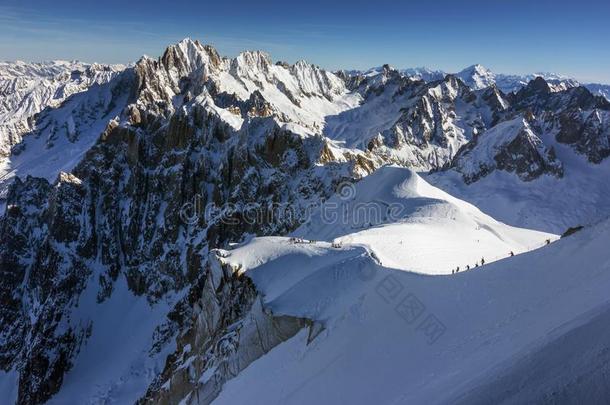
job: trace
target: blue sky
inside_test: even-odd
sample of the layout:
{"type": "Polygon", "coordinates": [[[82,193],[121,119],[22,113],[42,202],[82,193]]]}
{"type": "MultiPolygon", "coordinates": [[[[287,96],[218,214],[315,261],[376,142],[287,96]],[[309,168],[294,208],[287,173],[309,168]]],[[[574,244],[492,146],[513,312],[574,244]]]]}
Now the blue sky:
{"type": "Polygon", "coordinates": [[[16,60],[37,61],[53,59],[76,59],[94,62],[119,63],[137,60],[143,54],[154,56],[161,54],[165,46],[188,36],[216,46],[222,54],[232,56],[245,49],[261,49],[270,53],[274,60],[294,61],[304,59],[330,69],[347,68],[362,69],[387,63],[397,67],[427,66],[453,72],[477,62],[501,73],[527,73],[539,71],[551,71],[572,76],[586,82],[610,82],[610,1],[482,0],[447,1],[441,0],[398,1],[376,0],[327,1],[311,0],[298,2],[257,0],[175,1],[108,0],[100,1],[70,0],[0,0],[0,60],[16,60]]]}

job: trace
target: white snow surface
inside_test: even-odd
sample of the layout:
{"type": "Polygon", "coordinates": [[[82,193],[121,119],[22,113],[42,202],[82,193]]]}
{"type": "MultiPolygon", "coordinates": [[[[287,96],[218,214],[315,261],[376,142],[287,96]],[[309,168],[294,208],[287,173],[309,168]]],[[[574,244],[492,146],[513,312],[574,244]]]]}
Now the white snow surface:
{"type": "Polygon", "coordinates": [[[486,88],[496,83],[496,77],[494,73],[490,70],[479,64],[476,64],[466,68],[460,72],[456,74],[462,81],[474,90],[478,90],[486,88]]]}
{"type": "MultiPolygon", "coordinates": [[[[594,314],[608,311],[610,279],[610,260],[607,245],[610,235],[610,222],[606,221],[592,228],[538,250],[499,261],[475,270],[448,276],[428,276],[381,266],[370,256],[365,247],[352,245],[334,249],[326,243],[292,243],[286,238],[262,238],[230,252],[225,260],[239,264],[264,295],[265,304],[275,313],[309,317],[323,324],[324,330],[308,343],[308,332],[304,330],[256,361],[225,385],[215,404],[349,404],[455,403],[532,355],[548,362],[562,353],[549,353],[543,349],[569,332],[590,322],[594,314]]],[[[534,387],[537,394],[552,394],[557,387],[551,384],[552,375],[538,374],[540,383],[534,387]]],[[[428,261],[428,272],[433,273],[438,262],[432,259],[428,261]]],[[[575,375],[586,371],[586,361],[584,369],[572,370],[575,375]]],[[[440,245],[438,258],[444,257],[440,245]]]]}
{"type": "Polygon", "coordinates": [[[19,61],[15,62],[0,62],[0,155],[8,152],[11,146],[19,142],[22,135],[32,129],[31,120],[35,115],[47,107],[56,108],[70,96],[84,91],[96,84],[102,84],[109,81],[126,67],[122,65],[109,65],[89,64],[73,61],[56,61],[41,63],[29,63],[19,61]]]}
{"type": "Polygon", "coordinates": [[[534,249],[545,244],[547,239],[554,240],[556,235],[508,226],[495,220],[472,205],[456,198],[429,184],[413,171],[400,167],[388,166],[379,169],[359,182],[345,186],[313,214],[311,220],[293,233],[295,237],[326,241],[344,245],[365,245],[384,266],[428,274],[449,274],[459,266],[462,271],[468,265],[472,268],[484,258],[487,263],[508,256],[511,251],[515,254],[534,249]]]}
{"type": "MultiPolygon", "coordinates": [[[[400,167],[385,166],[356,184],[346,185],[291,236],[316,243],[298,243],[282,237],[258,238],[228,253],[227,260],[238,265],[253,281],[274,313],[308,317],[322,323],[326,329],[307,345],[307,330],[280,345],[228,382],[216,402],[232,404],[429,403],[454,402],[531,352],[537,352],[563,333],[588,322],[593,313],[606,310],[610,271],[607,243],[610,236],[609,221],[531,253],[570,226],[595,223],[610,199],[610,159],[594,166],[545,132],[543,142],[554,147],[566,170],[563,180],[547,176],[525,183],[514,175],[497,171],[468,186],[455,171],[422,175],[400,167]],[[447,330],[431,344],[422,322],[433,318],[447,330]],[[422,313],[409,321],[405,302],[421,304],[422,313]],[[487,265],[474,269],[484,256],[487,265]],[[461,273],[450,275],[458,265],[461,273]]],[[[191,69],[215,79],[220,89],[245,101],[257,90],[281,114],[277,119],[292,130],[305,136],[319,132],[329,137],[334,148],[364,148],[364,142],[393,125],[410,100],[391,100],[392,90],[361,106],[361,95],[348,91],[338,77],[304,61],[291,66],[276,65],[263,52],[244,52],[234,59],[223,58],[214,67],[210,53],[187,39],[177,45],[191,69]]],[[[77,322],[91,322],[92,332],[51,404],[130,403],[141,396],[172,348],[153,356],[148,353],[153,332],[171,306],[171,301],[152,307],[142,298],[134,297],[120,280],[109,300],[97,305],[93,286],[82,295],[72,317],[77,322]]],[[[33,102],[0,115],[8,123],[21,122],[47,106],[54,108],[49,114],[67,136],[24,137],[24,151],[0,162],[0,184],[4,184],[13,176],[35,175],[53,181],[60,171],[70,171],[124,106],[121,102],[91,122],[79,120],[75,112],[83,106],[110,105],[111,89],[99,82],[83,86],[51,78],[80,68],[64,61],[46,65],[0,64],[0,91],[0,96],[21,92],[33,102]]],[[[526,83],[522,77],[495,74],[477,64],[462,75],[474,89],[494,84],[503,89],[526,83]]],[[[486,112],[462,110],[459,104],[452,127],[457,137],[454,152],[470,139],[459,123],[486,112]]],[[[521,120],[500,124],[484,149],[488,152],[514,135],[513,126],[527,127],[521,120]]],[[[244,123],[241,118],[210,103],[209,95],[201,94],[195,101],[212,108],[236,129],[244,123]]],[[[0,372],[0,392],[14,399],[16,374],[0,372]]],[[[432,79],[441,73],[422,69],[411,73],[432,79]]],[[[558,78],[558,87],[572,85],[564,78],[558,78]]],[[[440,97],[440,83],[429,95],[440,97]]]]}
{"type": "Polygon", "coordinates": [[[175,349],[175,344],[167,344],[159,353],[150,353],[153,343],[153,334],[156,327],[166,321],[166,315],[179,297],[175,295],[166,297],[164,301],[151,305],[144,296],[135,296],[128,288],[124,278],[120,277],[110,298],[100,304],[97,300],[97,283],[88,283],[88,287],[79,298],[78,306],[73,309],[70,317],[74,323],[91,324],[91,334],[76,356],[74,367],[69,370],[65,376],[60,391],[49,400],[47,404],[70,405],[125,403],[133,403],[145,393],[149,384],[163,369],[166,357],[175,349]]]}

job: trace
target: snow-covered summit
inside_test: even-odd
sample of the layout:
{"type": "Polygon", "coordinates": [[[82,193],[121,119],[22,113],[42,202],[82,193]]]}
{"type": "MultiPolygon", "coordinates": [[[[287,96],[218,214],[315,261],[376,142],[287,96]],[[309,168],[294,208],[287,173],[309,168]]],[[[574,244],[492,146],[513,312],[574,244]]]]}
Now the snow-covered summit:
{"type": "Polygon", "coordinates": [[[486,88],[496,83],[496,77],[494,73],[490,70],[480,64],[476,64],[471,66],[464,69],[456,74],[463,82],[474,90],[478,90],[486,88]]]}
{"type": "MultiPolygon", "coordinates": [[[[186,38],[176,45],[169,46],[159,62],[149,59],[142,60],[134,67],[143,85],[139,91],[140,103],[144,105],[154,100],[163,100],[168,110],[172,112],[186,105],[193,97],[208,94],[212,97],[234,98],[237,103],[246,103],[253,97],[258,97],[269,105],[265,112],[284,123],[291,122],[301,126],[306,131],[314,132],[322,126],[325,115],[339,112],[359,102],[358,98],[350,96],[344,82],[334,74],[304,61],[300,61],[291,66],[283,64],[274,64],[269,55],[259,51],[244,51],[234,58],[221,57],[214,48],[186,38]]],[[[233,107],[233,113],[243,118],[246,111],[233,107]]],[[[200,100],[205,103],[208,98],[204,97],[200,100]]],[[[224,103],[213,101],[217,106],[224,103]]]]}
{"type": "Polygon", "coordinates": [[[487,175],[496,169],[512,172],[516,174],[525,181],[533,180],[543,174],[560,177],[564,174],[561,162],[557,160],[554,154],[534,132],[529,123],[523,117],[519,116],[511,120],[500,123],[474,139],[471,143],[462,149],[452,162],[452,166],[463,175],[466,182],[471,183],[487,175]]]}

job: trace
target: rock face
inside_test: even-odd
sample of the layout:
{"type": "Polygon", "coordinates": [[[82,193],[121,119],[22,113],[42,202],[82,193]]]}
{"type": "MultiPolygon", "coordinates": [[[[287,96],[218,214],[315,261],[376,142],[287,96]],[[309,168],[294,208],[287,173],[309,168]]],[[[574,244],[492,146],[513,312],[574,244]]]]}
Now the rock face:
{"type": "Polygon", "coordinates": [[[2,221],[2,234],[0,260],[0,271],[3,276],[2,295],[3,306],[0,312],[0,320],[3,326],[0,353],[3,370],[11,369],[18,362],[20,369],[19,402],[24,403],[41,403],[60,388],[64,372],[70,367],[72,354],[88,333],[87,326],[77,329],[66,325],[62,318],[65,306],[72,302],[86,282],[87,267],[84,258],[75,250],[65,249],[77,242],[82,231],[80,199],[84,197],[84,190],[79,180],[68,174],[62,174],[55,185],[51,186],[44,180],[29,178],[24,182],[16,181],[9,194],[7,211],[2,221]]]}
{"type": "Polygon", "coordinates": [[[536,136],[531,127],[521,116],[512,120],[504,122],[479,136],[462,148],[452,163],[452,167],[462,174],[466,183],[472,183],[489,174],[496,169],[517,174],[524,181],[531,181],[544,174],[560,177],[563,175],[563,166],[556,158],[552,149],[546,148],[540,138],[536,136]]]}
{"type": "Polygon", "coordinates": [[[222,261],[222,251],[214,252],[200,283],[196,285],[184,306],[189,312],[186,324],[180,325],[182,332],[177,341],[177,349],[169,359],[164,370],[153,383],[139,403],[150,403],[173,404],[182,401],[188,404],[209,404],[216,397],[227,380],[234,377],[252,362],[266,353],[273,347],[293,336],[304,327],[311,326],[311,322],[305,319],[286,316],[276,316],[263,307],[261,298],[248,278],[239,275],[239,271],[222,261]]]}
{"type": "Polygon", "coordinates": [[[512,97],[512,102],[517,110],[528,111],[535,115],[535,125],[543,131],[552,132],[558,142],[571,145],[577,152],[583,154],[590,162],[598,163],[610,154],[609,142],[610,132],[608,121],[610,116],[610,103],[603,97],[594,95],[584,87],[571,88],[561,92],[553,92],[549,85],[541,78],[537,78],[512,97]]]}
{"type": "Polygon", "coordinates": [[[490,96],[487,91],[474,92],[455,76],[448,75],[443,80],[427,83],[411,79],[402,75],[388,66],[384,66],[378,73],[351,77],[351,81],[358,84],[355,90],[361,94],[364,100],[359,107],[327,119],[324,133],[327,137],[343,142],[352,147],[363,147],[382,160],[422,170],[438,169],[447,164],[453,157],[460,147],[469,142],[473,136],[491,126],[507,105],[502,94],[498,92],[496,98],[490,96]]]}
{"type": "Polygon", "coordinates": [[[578,152],[586,156],[589,161],[595,163],[599,163],[604,159],[610,155],[610,111],[596,108],[588,111],[573,110],[562,113],[558,118],[557,122],[559,129],[557,133],[556,138],[559,142],[569,144],[578,152]]]}
{"type": "Polygon", "coordinates": [[[606,84],[590,83],[592,84],[587,84],[584,86],[588,89],[594,94],[601,96],[610,101],[610,85],[606,84]]]}
{"type": "MultiPolygon", "coordinates": [[[[209,270],[207,256],[210,248],[224,246],[249,234],[285,233],[296,226],[309,205],[333,193],[335,182],[355,176],[355,167],[375,167],[346,159],[320,167],[316,166],[326,143],[321,136],[303,136],[285,127],[275,112],[261,113],[265,108],[273,109],[259,91],[241,99],[220,91],[217,83],[205,80],[220,62],[213,50],[187,41],[169,49],[160,61],[142,59],[131,72],[130,102],[118,119],[110,122],[99,139],[70,174],[61,173],[53,184],[34,178],[15,182],[9,193],[0,247],[3,307],[1,311],[4,338],[0,344],[2,369],[19,371],[19,403],[43,403],[60,388],[63,377],[78,356],[79,348],[95,330],[93,315],[72,311],[84,289],[94,283],[99,303],[111,297],[118,279],[124,279],[133,294],[146,296],[152,306],[167,295],[198,284],[204,290],[197,292],[205,304],[212,299],[198,282],[209,270]],[[188,204],[196,211],[183,212],[188,204]]],[[[231,362],[245,364],[300,328],[304,321],[270,317],[254,304],[255,292],[238,280],[227,276],[218,315],[219,324],[210,324],[210,330],[196,332],[217,340],[228,333],[228,322],[238,321],[240,314],[253,317],[245,326],[261,321],[268,329],[268,336],[260,341],[260,354],[243,342],[245,353],[227,361],[227,371],[203,392],[214,391],[239,368],[231,362]],[[235,298],[235,306],[227,300],[227,294],[235,298]]],[[[300,63],[293,68],[298,77],[291,83],[294,97],[333,98],[332,76],[300,63]],[[328,91],[324,95],[308,96],[304,93],[313,89],[328,91]]],[[[248,54],[225,66],[254,77],[273,67],[262,54],[248,54]]],[[[221,360],[223,354],[215,354],[215,360],[205,360],[200,371],[221,360]]],[[[191,345],[204,353],[210,346],[210,340],[202,346],[191,345]]],[[[151,398],[163,398],[163,394],[150,391],[151,398]]]]}
{"type": "Polygon", "coordinates": [[[506,99],[507,107],[503,114],[496,117],[497,124],[463,147],[449,166],[460,172],[468,183],[476,181],[496,169],[516,173],[523,181],[530,181],[544,174],[561,177],[563,173],[562,165],[555,155],[553,143],[545,145],[541,138],[554,138],[557,142],[570,145],[576,152],[582,154],[592,163],[599,163],[610,154],[609,146],[610,132],[608,125],[610,105],[607,100],[592,94],[584,87],[569,88],[563,91],[556,91],[543,78],[538,77],[516,93],[509,95],[506,99]]]}
{"type": "MultiPolygon", "coordinates": [[[[43,403],[57,393],[90,338],[100,332],[95,308],[82,308],[80,300],[87,290],[99,305],[109,302],[122,284],[154,309],[165,303],[172,307],[165,324],[156,330],[150,353],[171,353],[163,370],[150,377],[148,389],[138,394],[142,403],[210,403],[224,383],[257,358],[310,324],[309,320],[270,313],[248,279],[222,261],[222,250],[253,235],[285,234],[297,227],[315,204],[333,194],[337,185],[346,180],[355,181],[389,162],[425,171],[449,168],[459,171],[467,182],[474,182],[495,170],[511,171],[527,182],[543,175],[561,176],[563,168],[549,145],[543,143],[549,133],[595,163],[608,156],[608,103],[581,88],[557,91],[538,78],[520,92],[507,96],[493,85],[475,91],[453,74],[431,82],[413,79],[386,65],[373,72],[333,74],[306,62],[274,64],[266,53],[247,51],[232,59],[220,56],[214,48],[189,39],[169,47],[159,59],[145,58],[121,71],[99,67],[77,75],[74,91],[67,84],[59,102],[44,101],[45,107],[14,141],[5,174],[17,175],[6,195],[6,210],[0,221],[0,300],[0,369],[19,374],[19,404],[43,403]]],[[[4,87],[2,102],[18,93],[4,87]]]]}

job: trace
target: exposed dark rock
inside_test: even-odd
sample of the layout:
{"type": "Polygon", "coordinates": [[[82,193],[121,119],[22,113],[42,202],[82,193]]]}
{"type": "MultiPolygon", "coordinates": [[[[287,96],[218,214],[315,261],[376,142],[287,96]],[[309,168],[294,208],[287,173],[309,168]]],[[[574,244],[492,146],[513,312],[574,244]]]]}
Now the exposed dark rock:
{"type": "Polygon", "coordinates": [[[576,227],[571,227],[566,230],[561,236],[561,238],[564,238],[572,235],[584,229],[584,226],[574,226],[576,227]]]}

